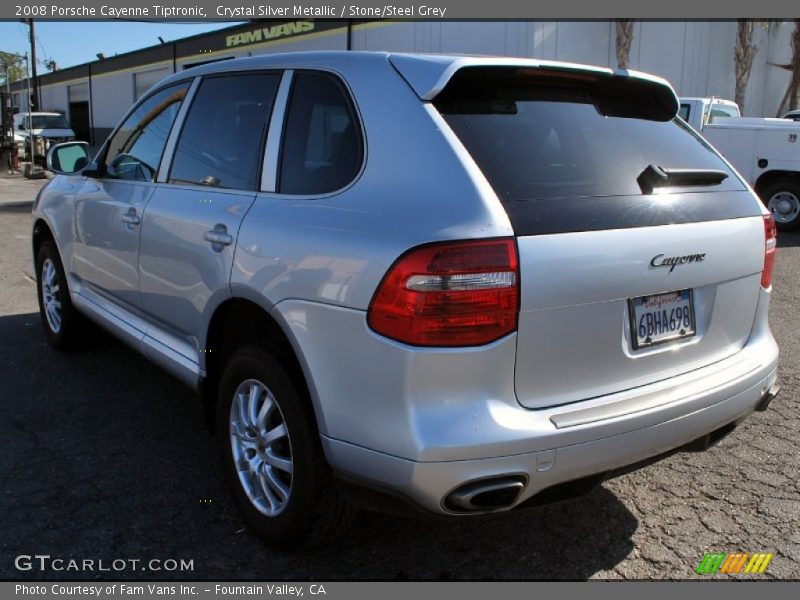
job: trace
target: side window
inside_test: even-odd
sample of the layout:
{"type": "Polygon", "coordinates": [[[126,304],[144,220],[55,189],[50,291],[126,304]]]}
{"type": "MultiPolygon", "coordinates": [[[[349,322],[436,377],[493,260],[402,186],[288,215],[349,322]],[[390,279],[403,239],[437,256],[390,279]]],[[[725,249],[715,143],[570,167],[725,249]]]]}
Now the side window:
{"type": "Polygon", "coordinates": [[[691,109],[690,105],[686,104],[681,104],[678,115],[683,120],[688,122],[691,109]]]}
{"type": "Polygon", "coordinates": [[[295,74],[286,120],[279,173],[278,192],[288,194],[305,194],[310,195],[328,193],[343,188],[355,178],[361,166],[363,145],[355,111],[342,85],[335,77],[321,73],[300,73],[295,74]]]}
{"type": "Polygon", "coordinates": [[[260,171],[262,149],[280,77],[280,73],[256,73],[209,77],[202,82],[189,110],[177,144],[169,179],[170,183],[185,183],[246,190],[257,190],[260,171]]]}
{"type": "Polygon", "coordinates": [[[172,126],[189,86],[187,82],[165,88],[150,96],[137,107],[110,140],[105,159],[106,176],[120,179],[142,181],[154,181],[158,170],[164,148],[172,126]]]}

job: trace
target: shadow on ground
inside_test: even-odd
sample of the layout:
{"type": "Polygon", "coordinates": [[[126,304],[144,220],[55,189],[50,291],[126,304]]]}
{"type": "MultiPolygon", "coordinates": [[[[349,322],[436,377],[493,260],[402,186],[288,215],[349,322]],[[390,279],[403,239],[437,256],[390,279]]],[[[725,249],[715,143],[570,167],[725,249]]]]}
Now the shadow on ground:
{"type": "Polygon", "coordinates": [[[5,213],[31,213],[33,204],[33,201],[23,201],[19,202],[7,202],[0,204],[0,214],[5,213]]]}
{"type": "Polygon", "coordinates": [[[796,247],[800,246],[800,232],[794,231],[789,232],[785,231],[780,231],[777,236],[778,244],[778,248],[785,247],[796,247]]]}
{"type": "Polygon", "coordinates": [[[423,522],[364,512],[348,535],[312,551],[290,554],[269,549],[247,532],[226,491],[212,440],[205,428],[199,404],[192,392],[118,342],[101,335],[91,350],[67,355],[54,352],[45,344],[37,314],[0,317],[0,409],[3,413],[0,509],[0,578],[63,579],[126,578],[297,579],[582,579],[615,566],[632,551],[637,521],[613,493],[603,487],[579,500],[500,518],[423,522]],[[107,565],[117,558],[193,560],[193,572],[125,571],[114,572],[17,571],[13,560],[20,554],[47,554],[53,557],[103,560],[107,565]]]}

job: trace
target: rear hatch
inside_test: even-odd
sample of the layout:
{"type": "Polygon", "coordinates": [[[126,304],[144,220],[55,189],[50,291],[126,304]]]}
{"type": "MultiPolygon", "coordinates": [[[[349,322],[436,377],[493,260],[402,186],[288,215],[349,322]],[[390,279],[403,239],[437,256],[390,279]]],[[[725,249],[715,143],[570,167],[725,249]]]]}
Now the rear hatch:
{"type": "Polygon", "coordinates": [[[515,386],[518,402],[533,409],[573,402],[625,390],[694,370],[732,355],[743,347],[754,323],[764,260],[765,234],[760,205],[739,178],[697,134],[674,118],[678,104],[669,86],[608,74],[552,71],[518,66],[471,66],[456,71],[432,101],[489,181],[506,211],[517,236],[521,290],[515,386]]]}

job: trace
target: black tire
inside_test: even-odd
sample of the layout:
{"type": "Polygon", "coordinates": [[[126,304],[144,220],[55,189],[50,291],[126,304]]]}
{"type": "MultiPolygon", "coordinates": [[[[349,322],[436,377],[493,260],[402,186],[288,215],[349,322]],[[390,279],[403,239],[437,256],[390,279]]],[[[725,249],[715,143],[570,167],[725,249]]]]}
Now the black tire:
{"type": "Polygon", "coordinates": [[[760,196],[765,206],[772,212],[778,229],[782,231],[794,231],[800,229],[800,180],[785,179],[765,186],[760,192],[760,196]],[[788,219],[778,211],[779,194],[785,194],[790,211],[788,219]]]}
{"type": "Polygon", "coordinates": [[[64,269],[55,243],[49,240],[42,243],[37,253],[36,270],[37,293],[41,320],[48,343],[53,347],[63,351],[72,350],[80,347],[90,325],[88,321],[72,305],[64,269]],[[55,292],[48,291],[48,296],[53,297],[60,302],[60,322],[57,327],[52,318],[48,318],[43,291],[45,284],[43,280],[45,276],[43,272],[46,264],[52,265],[54,269],[54,280],[58,288],[55,292]]]}
{"type": "MultiPolygon", "coordinates": [[[[331,539],[345,530],[352,522],[357,510],[345,501],[336,491],[329,466],[325,460],[311,406],[303,387],[297,384],[277,358],[261,346],[247,346],[235,352],[228,361],[220,381],[216,412],[216,431],[222,466],[236,500],[249,527],[262,539],[269,544],[285,548],[312,545],[331,539]],[[236,465],[231,419],[233,399],[250,379],[267,387],[279,409],[277,424],[283,422],[289,435],[280,455],[289,456],[292,463],[290,479],[284,472],[272,471],[284,478],[283,483],[289,486],[288,496],[279,512],[273,515],[266,515],[249,496],[236,465]]],[[[258,462],[258,450],[248,450],[254,461],[258,462]]],[[[262,503],[266,496],[256,483],[250,483],[262,495],[262,503]]]]}

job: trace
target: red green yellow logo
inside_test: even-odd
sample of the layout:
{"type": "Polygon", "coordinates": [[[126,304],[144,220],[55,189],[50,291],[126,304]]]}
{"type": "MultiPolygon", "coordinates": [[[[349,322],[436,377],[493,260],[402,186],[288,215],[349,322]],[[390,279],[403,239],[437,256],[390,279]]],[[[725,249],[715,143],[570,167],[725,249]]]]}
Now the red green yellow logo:
{"type": "Polygon", "coordinates": [[[713,574],[738,574],[742,573],[763,574],[767,567],[773,557],[773,553],[732,553],[718,552],[716,553],[706,553],[696,570],[697,573],[706,575],[713,574]]]}

